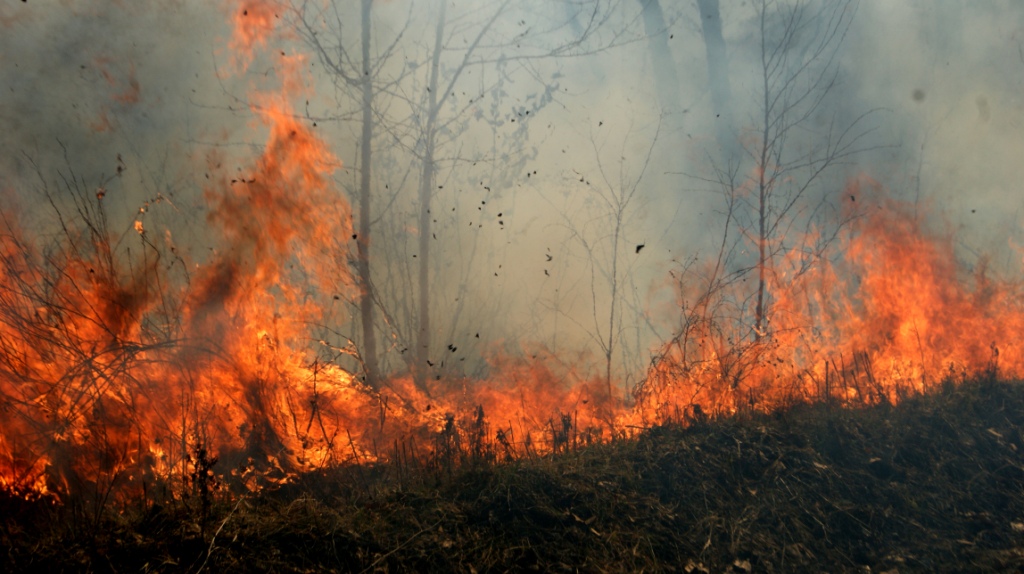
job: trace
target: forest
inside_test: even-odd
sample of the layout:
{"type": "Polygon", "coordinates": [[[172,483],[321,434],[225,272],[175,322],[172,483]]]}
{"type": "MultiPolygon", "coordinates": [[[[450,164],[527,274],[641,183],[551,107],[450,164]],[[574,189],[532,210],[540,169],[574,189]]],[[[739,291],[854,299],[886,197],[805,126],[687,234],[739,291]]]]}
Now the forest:
{"type": "Polygon", "coordinates": [[[87,570],[412,570],[755,571],[1006,569],[1020,566],[1023,395],[1015,382],[1024,378],[1024,203],[1017,166],[1024,142],[1024,8],[1013,2],[838,0],[357,0],[165,0],[141,3],[70,0],[13,3],[0,8],[0,117],[7,135],[0,145],[0,479],[0,535],[10,566],[87,570]],[[243,548],[266,535],[276,542],[247,565],[243,548]],[[343,533],[345,551],[321,555],[326,531],[343,533]],[[950,499],[918,497],[919,489],[950,491],[950,499]],[[624,522],[659,525],[650,536],[624,522]],[[897,531],[907,544],[881,543],[897,531]]]}

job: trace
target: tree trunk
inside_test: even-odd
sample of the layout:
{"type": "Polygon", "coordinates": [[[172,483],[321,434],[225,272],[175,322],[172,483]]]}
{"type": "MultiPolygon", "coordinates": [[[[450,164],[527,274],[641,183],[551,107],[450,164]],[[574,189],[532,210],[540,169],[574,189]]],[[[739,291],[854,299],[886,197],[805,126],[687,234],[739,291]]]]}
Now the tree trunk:
{"type": "Polygon", "coordinates": [[[722,33],[722,25],[719,8],[719,0],[697,0],[705,43],[709,83],[713,110],[716,116],[716,139],[726,165],[738,158],[738,148],[733,123],[728,61],[725,42],[722,33]]]}
{"type": "Polygon", "coordinates": [[[372,287],[369,262],[371,178],[372,141],[373,133],[373,91],[370,70],[371,23],[370,16],[372,0],[362,0],[362,56],[363,72],[361,80],[362,96],[362,122],[358,236],[357,237],[357,274],[361,293],[360,302],[360,315],[363,336],[362,357],[367,385],[376,389],[379,385],[378,360],[377,355],[372,287]]]}
{"type": "Polygon", "coordinates": [[[606,350],[606,378],[607,390],[609,399],[613,398],[612,371],[612,366],[616,333],[616,308],[618,292],[618,271],[619,245],[622,232],[623,210],[621,206],[616,214],[616,224],[613,236],[612,250],[611,289],[611,301],[609,311],[608,334],[606,350]]]}
{"type": "Polygon", "coordinates": [[[766,335],[765,317],[766,313],[767,269],[769,264],[767,223],[768,191],[762,181],[759,187],[759,222],[758,245],[758,282],[755,315],[755,340],[759,340],[766,335]]]}
{"type": "Polygon", "coordinates": [[[680,87],[674,61],[671,54],[668,43],[669,35],[662,9],[658,0],[639,0],[642,7],[642,15],[654,72],[655,87],[662,111],[668,114],[679,109],[680,105],[680,87]]]}
{"type": "Polygon", "coordinates": [[[766,172],[768,168],[770,135],[773,129],[771,95],[770,67],[765,45],[766,23],[766,8],[763,0],[760,9],[761,61],[763,118],[761,128],[761,143],[757,169],[758,177],[758,282],[755,315],[755,340],[760,341],[766,334],[765,318],[767,301],[766,282],[769,254],[767,249],[769,204],[771,197],[773,183],[766,179],[766,172]]]}
{"type": "Polygon", "coordinates": [[[425,127],[425,144],[423,154],[419,194],[420,207],[419,218],[419,321],[416,348],[416,363],[413,369],[414,381],[420,388],[424,388],[428,374],[428,364],[431,341],[430,320],[429,264],[430,258],[431,218],[430,207],[433,188],[434,170],[435,125],[438,113],[438,90],[439,62],[443,44],[447,0],[440,0],[440,5],[428,90],[427,123],[425,127]]]}

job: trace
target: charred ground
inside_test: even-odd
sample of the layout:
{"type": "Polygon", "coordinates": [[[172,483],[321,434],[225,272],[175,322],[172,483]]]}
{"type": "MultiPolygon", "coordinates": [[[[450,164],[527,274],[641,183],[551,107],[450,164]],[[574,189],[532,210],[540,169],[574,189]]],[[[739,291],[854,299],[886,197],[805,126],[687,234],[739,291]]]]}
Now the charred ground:
{"type": "Polygon", "coordinates": [[[503,463],[471,458],[457,467],[438,460],[383,466],[355,466],[309,475],[282,489],[237,499],[216,492],[166,505],[147,505],[90,519],[65,507],[27,502],[11,493],[2,499],[0,537],[5,571],[345,571],[499,572],[503,571],[660,572],[919,572],[1019,571],[1024,562],[1024,385],[988,380],[946,385],[932,394],[904,399],[900,404],[851,409],[805,404],[771,414],[752,414],[652,428],[635,438],[503,463]]]}

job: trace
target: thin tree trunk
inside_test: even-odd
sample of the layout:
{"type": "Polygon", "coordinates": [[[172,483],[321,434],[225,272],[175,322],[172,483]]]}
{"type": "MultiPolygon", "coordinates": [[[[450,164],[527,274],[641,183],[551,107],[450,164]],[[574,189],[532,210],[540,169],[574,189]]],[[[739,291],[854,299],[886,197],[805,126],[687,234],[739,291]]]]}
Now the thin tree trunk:
{"type": "Polygon", "coordinates": [[[429,265],[430,256],[431,220],[430,209],[435,168],[434,164],[435,126],[438,112],[437,105],[437,90],[440,57],[443,46],[443,37],[446,15],[447,0],[440,0],[440,6],[433,53],[428,91],[428,108],[427,123],[425,127],[425,143],[419,193],[420,208],[419,217],[419,321],[416,354],[416,364],[413,369],[414,382],[421,388],[425,388],[428,371],[429,352],[431,343],[430,320],[429,265]]]}
{"type": "Polygon", "coordinates": [[[739,157],[733,123],[728,61],[725,43],[722,32],[722,25],[719,7],[719,0],[697,0],[705,43],[709,83],[713,110],[716,115],[716,138],[726,164],[739,157]]]}
{"type": "Polygon", "coordinates": [[[766,23],[765,16],[766,8],[762,2],[760,17],[762,81],[763,111],[762,138],[758,169],[758,212],[759,216],[758,247],[758,283],[755,313],[755,339],[759,340],[765,335],[766,295],[766,284],[767,268],[769,264],[767,247],[768,237],[768,203],[770,199],[770,183],[766,179],[766,173],[769,156],[769,138],[772,127],[769,77],[770,73],[765,42],[766,23]]]}
{"type": "Polygon", "coordinates": [[[360,305],[360,315],[363,335],[362,358],[365,371],[366,383],[373,388],[379,388],[379,379],[372,288],[370,271],[369,252],[371,217],[371,173],[373,122],[372,110],[373,94],[370,70],[371,23],[370,16],[372,0],[362,0],[362,54],[363,74],[361,79],[362,89],[362,118],[360,187],[359,194],[359,217],[357,243],[357,273],[361,292],[360,305]]]}
{"type": "Polygon", "coordinates": [[[767,191],[762,180],[760,185],[759,204],[758,265],[758,283],[755,313],[755,339],[760,340],[766,333],[765,327],[766,301],[766,286],[767,268],[769,264],[767,248],[768,239],[767,234],[767,191]]]}
{"type": "Polygon", "coordinates": [[[623,215],[623,211],[620,205],[616,218],[616,225],[613,237],[612,254],[611,285],[611,300],[609,314],[608,334],[606,352],[606,378],[608,397],[612,398],[613,393],[612,380],[612,366],[615,338],[616,307],[618,292],[618,281],[617,268],[623,215]]]}

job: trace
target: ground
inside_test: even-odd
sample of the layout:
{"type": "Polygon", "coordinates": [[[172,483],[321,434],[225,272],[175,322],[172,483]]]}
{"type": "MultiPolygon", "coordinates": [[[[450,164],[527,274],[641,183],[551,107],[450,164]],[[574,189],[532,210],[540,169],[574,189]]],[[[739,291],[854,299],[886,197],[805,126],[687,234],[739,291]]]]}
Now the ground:
{"type": "Polygon", "coordinates": [[[1024,571],[1024,384],[988,380],[955,384],[891,405],[844,409],[834,405],[802,405],[770,414],[756,413],[649,429],[635,438],[509,462],[469,462],[457,468],[435,464],[346,467],[307,476],[284,488],[242,498],[217,495],[206,509],[196,499],[123,510],[95,519],[52,505],[33,504],[8,496],[0,504],[0,568],[9,571],[58,571],[491,572],[969,572],[1024,571]]]}

